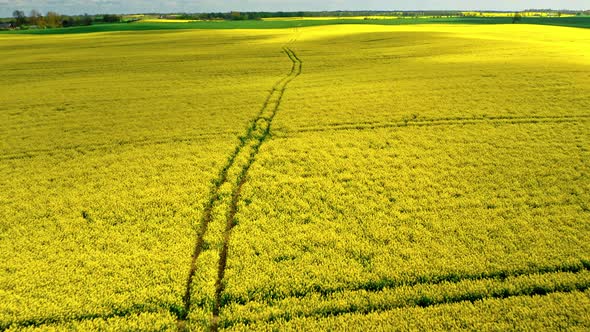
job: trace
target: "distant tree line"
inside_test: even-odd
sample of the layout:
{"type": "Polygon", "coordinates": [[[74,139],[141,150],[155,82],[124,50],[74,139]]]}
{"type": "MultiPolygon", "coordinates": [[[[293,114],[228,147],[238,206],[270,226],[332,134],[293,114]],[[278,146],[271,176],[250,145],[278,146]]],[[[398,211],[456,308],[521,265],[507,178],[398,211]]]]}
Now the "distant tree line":
{"type": "Polygon", "coordinates": [[[103,15],[87,15],[89,14],[69,16],[71,15],[63,15],[56,12],[50,11],[44,15],[40,12],[36,10],[32,10],[27,16],[24,11],[18,10],[14,10],[12,20],[10,23],[16,28],[57,28],[62,27],[85,26],[91,25],[97,23],[116,23],[122,21],[122,17],[118,15],[107,14],[103,15]]]}
{"type": "Polygon", "coordinates": [[[162,18],[172,18],[188,20],[257,20],[265,18],[311,17],[340,17],[377,16],[415,17],[418,16],[458,16],[462,13],[455,11],[326,11],[314,12],[306,11],[284,12],[235,12],[201,13],[192,13],[161,15],[162,18]]]}
{"type": "MultiPolygon", "coordinates": [[[[466,13],[459,11],[318,11],[272,12],[236,12],[198,13],[168,14],[163,14],[151,13],[157,15],[163,18],[191,20],[257,20],[267,18],[271,18],[308,17],[363,17],[387,16],[400,17],[453,17],[476,16],[483,16],[483,12],[466,13]]],[[[588,11],[584,12],[565,10],[556,11],[549,9],[529,9],[523,12],[553,13],[556,17],[562,14],[570,14],[585,15],[590,14],[588,11]]],[[[485,11],[486,14],[494,11],[485,11]]]]}
{"type": "MultiPolygon", "coordinates": [[[[537,9],[531,8],[533,9],[527,9],[523,11],[526,12],[532,12],[551,13],[560,12],[564,14],[569,14],[573,15],[583,13],[581,14],[585,13],[585,12],[581,12],[577,11],[564,9],[560,10],[548,9],[537,9]]],[[[590,11],[585,11],[587,12],[586,13],[590,13],[590,11]]]]}
{"type": "Polygon", "coordinates": [[[555,16],[562,16],[563,14],[572,15],[582,16],[583,15],[590,15],[590,10],[580,11],[574,10],[560,9],[562,10],[546,9],[536,9],[532,8],[534,9],[527,9],[523,11],[525,13],[530,12],[535,13],[539,13],[552,14],[555,16]]]}
{"type": "Polygon", "coordinates": [[[237,12],[233,12],[193,13],[185,13],[178,15],[163,15],[163,18],[174,18],[188,20],[258,20],[263,18],[278,17],[301,17],[305,15],[305,12],[278,12],[274,13],[268,12],[237,12]]]}
{"type": "MultiPolygon", "coordinates": [[[[266,18],[313,17],[363,17],[368,18],[380,16],[407,17],[446,17],[483,16],[483,12],[437,11],[322,11],[268,12],[264,11],[256,12],[235,12],[192,13],[172,14],[149,13],[163,18],[194,20],[231,20],[235,21],[248,20],[258,20],[266,18]]],[[[120,15],[107,14],[99,15],[63,15],[53,11],[49,11],[45,15],[34,9],[27,15],[24,11],[15,10],[10,21],[0,19],[0,29],[6,28],[7,23],[12,28],[22,29],[33,28],[51,28],[85,26],[101,23],[135,22],[141,18],[125,19],[120,15]]],[[[558,16],[565,14],[590,15],[590,11],[583,12],[564,10],[557,11],[549,9],[527,9],[524,13],[530,12],[539,13],[552,13],[558,16]]],[[[523,15],[516,12],[513,17],[513,23],[520,21],[523,15]]]]}

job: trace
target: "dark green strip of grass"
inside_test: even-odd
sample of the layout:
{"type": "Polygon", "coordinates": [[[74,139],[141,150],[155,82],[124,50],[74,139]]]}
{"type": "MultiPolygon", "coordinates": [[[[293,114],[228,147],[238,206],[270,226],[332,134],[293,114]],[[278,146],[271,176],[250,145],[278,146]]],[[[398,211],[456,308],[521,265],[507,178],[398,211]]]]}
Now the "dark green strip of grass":
{"type": "MultiPolygon", "coordinates": [[[[151,22],[122,23],[112,24],[99,24],[90,26],[66,28],[5,31],[0,33],[11,34],[66,34],[121,31],[175,30],[182,29],[279,29],[301,27],[344,24],[402,25],[415,24],[512,24],[512,18],[508,17],[480,18],[470,17],[457,18],[417,18],[368,20],[352,19],[302,20],[268,21],[203,21],[183,23],[151,22]]],[[[526,17],[518,24],[529,24],[548,25],[583,28],[590,28],[590,17],[574,17],[554,18],[526,17]]]]}

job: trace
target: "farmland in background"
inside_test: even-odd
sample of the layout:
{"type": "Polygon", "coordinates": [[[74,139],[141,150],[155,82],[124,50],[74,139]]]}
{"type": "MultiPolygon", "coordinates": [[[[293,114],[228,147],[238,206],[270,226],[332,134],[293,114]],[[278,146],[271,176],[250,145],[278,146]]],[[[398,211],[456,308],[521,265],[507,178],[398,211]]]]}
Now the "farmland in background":
{"type": "MultiPolygon", "coordinates": [[[[290,29],[158,31],[135,31],[37,36],[0,34],[4,55],[0,62],[0,72],[6,83],[0,91],[0,328],[10,330],[93,329],[188,330],[255,330],[380,329],[391,326],[406,329],[589,329],[590,305],[590,29],[530,25],[335,25],[290,29]]],[[[240,22],[154,23],[159,24],[236,24],[240,22]]]]}
{"type": "MultiPolygon", "coordinates": [[[[199,21],[154,19],[148,18],[132,23],[99,24],[88,26],[81,26],[65,28],[0,31],[0,34],[70,34],[100,32],[129,31],[171,30],[186,29],[190,30],[199,29],[279,29],[334,25],[412,25],[435,24],[466,24],[483,25],[512,24],[513,17],[505,15],[490,15],[481,16],[449,17],[378,17],[317,17],[287,18],[273,18],[261,20],[241,20],[237,21],[223,20],[199,21]]],[[[543,17],[525,16],[520,20],[520,24],[528,24],[590,28],[590,16],[565,16],[559,17],[543,17]]]]}

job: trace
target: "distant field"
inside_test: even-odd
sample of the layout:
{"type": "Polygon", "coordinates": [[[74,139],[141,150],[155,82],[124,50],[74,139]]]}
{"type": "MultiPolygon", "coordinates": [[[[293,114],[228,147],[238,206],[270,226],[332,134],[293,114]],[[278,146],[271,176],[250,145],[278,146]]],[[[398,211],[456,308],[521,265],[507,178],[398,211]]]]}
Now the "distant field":
{"type": "Polygon", "coordinates": [[[141,22],[144,23],[189,23],[198,22],[198,20],[193,20],[173,19],[161,19],[150,18],[146,19],[142,19],[141,22]]]}
{"type": "MultiPolygon", "coordinates": [[[[0,331],[77,330],[361,330],[590,330],[590,40],[590,29],[519,24],[336,25],[291,29],[124,31],[97,34],[1,35],[0,75],[7,84],[0,91],[0,331]]],[[[102,28],[197,25],[229,27],[293,22],[197,22],[193,23],[141,23],[87,28],[102,28]]]]}
{"type": "MultiPolygon", "coordinates": [[[[341,17],[335,16],[331,17],[327,16],[322,16],[318,17],[283,17],[263,18],[262,21],[303,21],[307,20],[311,21],[318,20],[322,21],[323,20],[354,20],[375,19],[391,20],[398,19],[403,19],[405,18],[394,16],[349,16],[341,17]]],[[[411,19],[408,16],[407,19],[411,19]]]]}
{"type": "MultiPolygon", "coordinates": [[[[400,25],[433,24],[512,24],[512,17],[495,17],[465,17],[443,18],[395,18],[371,17],[367,20],[363,17],[343,18],[285,18],[267,19],[259,21],[252,20],[246,21],[196,21],[148,19],[133,23],[99,24],[89,26],[53,29],[40,29],[16,31],[0,31],[0,34],[65,34],[80,33],[126,31],[170,30],[185,29],[281,29],[341,24],[400,25]]],[[[590,28],[590,17],[523,17],[520,24],[551,25],[584,28],[590,28]]]]}

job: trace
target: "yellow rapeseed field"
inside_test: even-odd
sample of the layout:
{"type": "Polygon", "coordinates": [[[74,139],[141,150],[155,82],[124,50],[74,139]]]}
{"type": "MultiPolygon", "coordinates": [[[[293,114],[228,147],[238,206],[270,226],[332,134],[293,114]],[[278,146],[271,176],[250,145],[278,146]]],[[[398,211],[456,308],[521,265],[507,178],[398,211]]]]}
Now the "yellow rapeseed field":
{"type": "Polygon", "coordinates": [[[153,22],[160,23],[183,23],[198,22],[198,20],[175,19],[168,19],[152,18],[148,18],[146,19],[141,19],[141,22],[148,22],[155,23],[153,22]]]}
{"type": "Polygon", "coordinates": [[[128,32],[38,36],[0,35],[2,88],[0,98],[0,329],[9,331],[64,330],[431,330],[590,329],[590,30],[530,25],[432,25],[395,26],[345,25],[269,30],[212,30],[128,32]]]}

